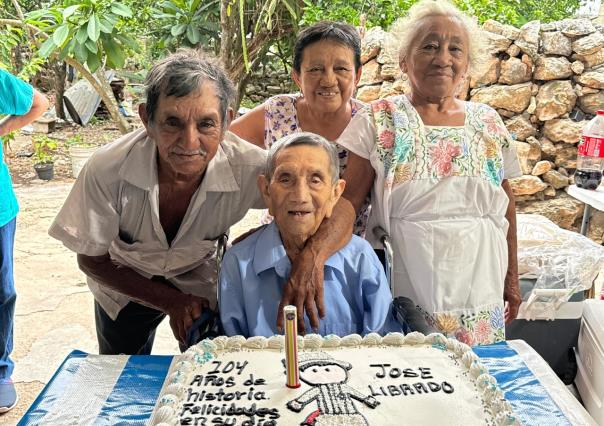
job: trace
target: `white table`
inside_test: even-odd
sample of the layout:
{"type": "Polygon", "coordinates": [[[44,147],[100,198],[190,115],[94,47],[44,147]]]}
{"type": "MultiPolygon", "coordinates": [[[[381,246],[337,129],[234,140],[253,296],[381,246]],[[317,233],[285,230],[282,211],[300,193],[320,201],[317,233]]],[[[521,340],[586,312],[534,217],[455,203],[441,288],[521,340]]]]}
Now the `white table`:
{"type": "Polygon", "coordinates": [[[566,192],[574,198],[586,204],[585,205],[581,227],[581,234],[586,235],[591,213],[591,208],[594,208],[600,211],[604,211],[604,187],[600,186],[595,190],[590,190],[579,188],[575,185],[572,185],[566,188],[566,192]]]}

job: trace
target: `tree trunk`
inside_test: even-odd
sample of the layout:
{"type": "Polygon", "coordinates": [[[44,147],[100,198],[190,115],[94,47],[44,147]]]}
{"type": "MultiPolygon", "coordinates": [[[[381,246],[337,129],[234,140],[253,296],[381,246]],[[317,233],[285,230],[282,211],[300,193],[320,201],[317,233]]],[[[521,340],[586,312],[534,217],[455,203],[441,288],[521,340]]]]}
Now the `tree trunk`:
{"type": "Polygon", "coordinates": [[[230,0],[221,0],[220,5],[221,38],[220,39],[220,59],[225,70],[229,71],[231,67],[233,54],[236,49],[233,45],[233,23],[235,20],[236,14],[234,12],[236,8],[231,6],[231,16],[228,16],[227,12],[230,0]]]}
{"type": "MultiPolygon", "coordinates": [[[[104,70],[100,70],[95,74],[100,82],[100,86],[97,90],[106,106],[112,118],[116,122],[121,133],[126,135],[130,130],[130,125],[120,113],[119,108],[111,87],[104,74],[104,70]]],[[[94,77],[91,78],[96,81],[94,77]]]]}
{"type": "Polygon", "coordinates": [[[130,126],[123,116],[119,112],[118,106],[109,83],[104,76],[104,71],[102,70],[97,71],[96,78],[80,63],[68,57],[64,60],[67,64],[73,66],[93,87],[101,97],[107,108],[113,120],[118,126],[119,129],[122,134],[127,134],[130,130],[130,126]]]}
{"type": "Polygon", "coordinates": [[[66,63],[57,61],[53,63],[53,69],[55,74],[54,78],[55,100],[55,110],[58,118],[65,120],[66,118],[64,108],[63,98],[65,90],[66,70],[66,63]]]}
{"type": "MultiPolygon", "coordinates": [[[[98,80],[89,72],[87,68],[73,58],[67,57],[64,62],[73,67],[85,77],[90,83],[101,97],[107,108],[112,118],[117,125],[122,134],[128,133],[130,129],[129,124],[120,113],[112,90],[109,84],[106,80],[102,72],[98,72],[98,80]]],[[[12,25],[31,30],[38,31],[36,27],[18,20],[8,19],[0,19],[0,25],[12,25]]],[[[41,38],[48,39],[47,35],[43,33],[37,33],[41,38]]],[[[32,36],[32,41],[37,41],[32,36]]]]}

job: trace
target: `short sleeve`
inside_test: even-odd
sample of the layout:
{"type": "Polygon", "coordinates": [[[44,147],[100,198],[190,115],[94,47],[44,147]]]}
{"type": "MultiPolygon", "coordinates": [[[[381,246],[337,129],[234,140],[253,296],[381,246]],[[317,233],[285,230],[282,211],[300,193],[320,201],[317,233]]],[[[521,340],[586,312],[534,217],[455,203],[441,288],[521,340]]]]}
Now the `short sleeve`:
{"type": "Polygon", "coordinates": [[[480,108],[480,112],[479,116],[482,122],[481,124],[485,126],[484,130],[487,135],[496,139],[501,149],[503,165],[503,179],[509,179],[523,175],[522,174],[513,139],[498,113],[492,107],[482,104],[475,104],[480,108]]]}
{"type": "Polygon", "coordinates": [[[509,143],[505,146],[502,146],[502,153],[504,169],[504,179],[509,179],[521,176],[522,174],[515,146],[513,143],[509,143]]]}
{"type": "Polygon", "coordinates": [[[0,113],[10,115],[25,115],[31,108],[33,100],[33,87],[27,83],[21,80],[9,73],[3,70],[0,70],[0,113]]]}
{"type": "Polygon", "coordinates": [[[224,331],[227,336],[241,335],[248,336],[249,332],[247,324],[243,299],[242,282],[236,256],[228,250],[221,263],[221,269],[219,279],[220,292],[219,295],[219,309],[221,321],[224,331]]]}
{"type": "Polygon", "coordinates": [[[360,110],[354,115],[346,128],[337,141],[339,145],[346,149],[363,158],[368,159],[375,146],[376,136],[376,129],[369,109],[366,107],[360,110]]]}
{"type": "Polygon", "coordinates": [[[67,198],[49,230],[49,235],[60,241],[68,248],[77,253],[90,256],[98,256],[107,253],[112,241],[119,235],[119,216],[117,208],[117,192],[116,184],[112,184],[101,177],[98,171],[99,160],[104,160],[95,155],[88,162],[80,174],[67,198]]]}

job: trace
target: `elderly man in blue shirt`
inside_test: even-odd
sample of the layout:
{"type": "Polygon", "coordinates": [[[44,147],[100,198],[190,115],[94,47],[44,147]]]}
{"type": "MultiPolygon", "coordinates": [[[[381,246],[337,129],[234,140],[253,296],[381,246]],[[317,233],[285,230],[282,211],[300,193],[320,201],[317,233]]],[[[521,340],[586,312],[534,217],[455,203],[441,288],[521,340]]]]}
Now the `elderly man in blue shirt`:
{"type": "MultiPolygon", "coordinates": [[[[300,252],[308,238],[314,234],[324,218],[329,217],[345,186],[345,181],[338,178],[338,156],[336,147],[320,136],[310,133],[298,133],[283,138],[272,146],[268,154],[266,174],[258,177],[258,184],[270,214],[274,216],[274,221],[231,248],[225,254],[220,275],[219,307],[222,324],[227,335],[270,336],[277,333],[276,320],[284,285],[290,274],[292,262],[300,252]]],[[[393,314],[391,293],[381,264],[370,245],[364,240],[354,235],[349,243],[329,258],[324,267],[324,289],[325,305],[329,307],[326,315],[320,322],[318,333],[322,335],[333,334],[342,336],[354,333],[365,334],[372,332],[384,333],[403,330],[393,314]]],[[[305,318],[306,328],[310,329],[310,322],[305,318]]]]}

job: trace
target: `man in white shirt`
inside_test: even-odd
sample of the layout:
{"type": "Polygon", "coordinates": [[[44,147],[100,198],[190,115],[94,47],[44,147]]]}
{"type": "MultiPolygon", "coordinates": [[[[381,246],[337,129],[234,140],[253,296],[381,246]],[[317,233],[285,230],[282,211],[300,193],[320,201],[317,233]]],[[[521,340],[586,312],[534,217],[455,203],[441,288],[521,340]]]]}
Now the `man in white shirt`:
{"type": "Polygon", "coordinates": [[[264,169],[266,152],[233,136],[224,137],[233,113],[230,105],[235,92],[232,84],[222,69],[197,51],[180,51],[154,65],[147,78],[147,102],[138,108],[145,128],[137,130],[102,148],[88,162],[48,232],[78,254],[78,264],[88,277],[88,284],[95,297],[95,313],[100,354],[150,354],[156,327],[167,314],[176,339],[183,343],[188,328],[207,306],[216,302],[215,284],[217,269],[215,258],[217,239],[245,215],[249,208],[264,207],[256,185],[256,176],[264,169]]]}

